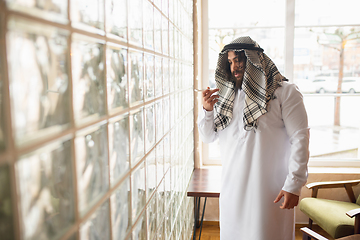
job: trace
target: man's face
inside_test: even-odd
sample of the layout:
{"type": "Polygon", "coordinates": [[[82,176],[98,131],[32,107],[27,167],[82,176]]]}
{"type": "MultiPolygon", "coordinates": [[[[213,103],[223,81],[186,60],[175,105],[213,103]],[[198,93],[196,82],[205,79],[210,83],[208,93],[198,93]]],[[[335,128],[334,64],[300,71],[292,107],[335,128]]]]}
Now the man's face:
{"type": "Polygon", "coordinates": [[[228,61],[230,65],[230,68],[232,76],[238,81],[242,81],[244,75],[246,63],[246,57],[244,52],[240,52],[240,56],[236,55],[234,51],[229,51],[228,54],[228,61]]]}

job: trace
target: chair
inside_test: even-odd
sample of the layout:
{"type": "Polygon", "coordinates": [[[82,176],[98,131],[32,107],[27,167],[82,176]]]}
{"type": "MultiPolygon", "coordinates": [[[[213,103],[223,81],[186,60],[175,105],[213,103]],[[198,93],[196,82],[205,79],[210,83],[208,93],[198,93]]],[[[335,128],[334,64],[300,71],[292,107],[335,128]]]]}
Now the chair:
{"type": "Polygon", "coordinates": [[[343,181],[321,182],[312,183],[306,185],[307,188],[312,189],[312,197],[308,198],[303,198],[300,202],[299,206],[301,211],[309,217],[309,223],[308,228],[311,229],[313,221],[316,223],[331,236],[336,239],[350,235],[360,233],[360,195],[356,200],[353,190],[353,186],[359,185],[360,180],[352,180],[350,181],[343,181]],[[316,198],[319,189],[328,188],[341,188],[344,187],[350,200],[350,202],[339,201],[316,198]]]}
{"type": "MultiPolygon", "coordinates": [[[[312,238],[316,240],[328,240],[328,239],[318,234],[310,229],[306,227],[300,229],[303,233],[303,240],[307,240],[311,238],[312,238]]],[[[356,235],[352,235],[348,236],[338,239],[339,240],[360,240],[360,234],[354,234],[356,235]]]]}

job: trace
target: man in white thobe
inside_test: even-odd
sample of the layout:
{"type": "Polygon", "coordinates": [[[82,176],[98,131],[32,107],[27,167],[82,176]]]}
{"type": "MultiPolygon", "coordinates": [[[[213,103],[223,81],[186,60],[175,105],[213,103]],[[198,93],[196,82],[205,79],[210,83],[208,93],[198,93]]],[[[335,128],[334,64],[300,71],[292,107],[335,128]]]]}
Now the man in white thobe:
{"type": "Polygon", "coordinates": [[[301,94],[296,86],[287,82],[286,78],[281,75],[272,61],[263,51],[258,44],[249,37],[241,37],[226,45],[219,55],[218,63],[215,74],[217,88],[212,90],[208,88],[202,92],[203,102],[203,111],[200,111],[198,124],[200,136],[203,142],[210,143],[219,138],[222,164],[222,178],[220,198],[220,240],[288,240],[295,239],[294,208],[298,204],[300,192],[307,179],[307,171],[309,136],[307,117],[301,94]]]}

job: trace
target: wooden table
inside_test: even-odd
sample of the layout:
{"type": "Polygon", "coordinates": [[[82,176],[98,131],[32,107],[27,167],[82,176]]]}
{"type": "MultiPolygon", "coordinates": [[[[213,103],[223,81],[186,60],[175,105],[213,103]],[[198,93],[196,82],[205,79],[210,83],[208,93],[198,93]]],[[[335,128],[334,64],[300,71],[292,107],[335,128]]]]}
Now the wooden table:
{"type": "Polygon", "coordinates": [[[206,168],[194,169],[187,192],[187,197],[194,197],[194,226],[193,239],[195,240],[196,236],[196,228],[200,228],[199,236],[199,240],[200,240],[206,204],[207,197],[219,198],[220,194],[221,182],[221,167],[212,167],[206,168]],[[200,223],[199,224],[200,203],[201,197],[205,197],[202,215],[200,223]]]}

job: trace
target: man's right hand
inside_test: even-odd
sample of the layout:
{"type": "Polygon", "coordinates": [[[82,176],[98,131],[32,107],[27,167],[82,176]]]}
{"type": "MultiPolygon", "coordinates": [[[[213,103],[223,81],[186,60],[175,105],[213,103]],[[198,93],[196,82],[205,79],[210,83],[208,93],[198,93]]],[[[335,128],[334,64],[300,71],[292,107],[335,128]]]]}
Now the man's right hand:
{"type": "Polygon", "coordinates": [[[202,92],[202,100],[203,108],[207,111],[212,111],[214,107],[214,105],[218,100],[219,96],[217,95],[211,95],[218,91],[220,90],[218,89],[216,89],[210,90],[209,86],[207,89],[202,92]]]}

